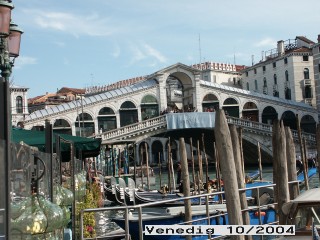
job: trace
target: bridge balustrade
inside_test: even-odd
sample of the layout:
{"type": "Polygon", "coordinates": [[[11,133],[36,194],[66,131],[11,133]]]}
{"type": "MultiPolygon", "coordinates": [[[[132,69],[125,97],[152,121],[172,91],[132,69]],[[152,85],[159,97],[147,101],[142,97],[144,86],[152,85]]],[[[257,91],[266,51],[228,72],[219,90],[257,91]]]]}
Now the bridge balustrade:
{"type": "MultiPolygon", "coordinates": [[[[116,140],[127,139],[144,134],[146,132],[150,132],[161,128],[165,130],[167,126],[166,115],[162,115],[157,117],[146,120],[129,125],[119,128],[102,133],[95,135],[95,137],[101,137],[102,140],[109,141],[116,140]]],[[[254,132],[258,134],[265,134],[272,136],[272,125],[251,121],[247,119],[243,119],[227,116],[227,122],[243,128],[244,130],[254,132]]],[[[302,133],[302,137],[306,139],[306,141],[310,143],[315,144],[316,140],[315,134],[302,133]]],[[[294,139],[298,140],[298,133],[296,130],[292,130],[292,134],[294,139]]]]}

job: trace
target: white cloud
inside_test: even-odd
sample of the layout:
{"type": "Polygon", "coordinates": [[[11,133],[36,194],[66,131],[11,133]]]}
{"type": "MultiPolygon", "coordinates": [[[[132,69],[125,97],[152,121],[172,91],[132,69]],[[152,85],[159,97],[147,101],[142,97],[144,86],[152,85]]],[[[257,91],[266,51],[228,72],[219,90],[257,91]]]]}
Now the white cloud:
{"type": "Polygon", "coordinates": [[[270,47],[275,46],[275,45],[277,41],[271,38],[265,38],[254,44],[257,47],[270,47]]]}
{"type": "Polygon", "coordinates": [[[69,13],[59,12],[53,12],[41,10],[25,10],[25,13],[29,16],[34,16],[32,20],[35,25],[41,27],[39,28],[64,32],[71,34],[75,36],[85,35],[94,36],[106,36],[111,35],[114,28],[110,26],[107,22],[107,20],[96,14],[91,14],[83,16],[69,13]]]}
{"type": "Polygon", "coordinates": [[[20,68],[26,65],[32,65],[37,64],[37,59],[32,57],[24,56],[19,56],[15,61],[14,67],[15,69],[20,68]]]}
{"type": "Polygon", "coordinates": [[[153,63],[150,65],[154,66],[158,63],[163,63],[167,62],[167,58],[164,55],[154,48],[147,44],[143,44],[138,46],[136,45],[131,44],[131,46],[130,48],[133,54],[131,62],[131,64],[148,59],[148,64],[149,66],[151,61],[153,63]]]}
{"type": "Polygon", "coordinates": [[[144,47],[146,50],[147,55],[154,57],[160,62],[163,63],[167,61],[166,57],[162,55],[159,51],[146,44],[145,43],[144,47]]]}

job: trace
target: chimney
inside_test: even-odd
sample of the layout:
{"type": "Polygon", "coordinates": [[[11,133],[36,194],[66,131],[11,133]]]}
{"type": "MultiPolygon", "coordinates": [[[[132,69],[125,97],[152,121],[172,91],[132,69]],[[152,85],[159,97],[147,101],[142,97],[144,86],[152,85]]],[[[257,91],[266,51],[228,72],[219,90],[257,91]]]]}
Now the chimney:
{"type": "Polygon", "coordinates": [[[277,45],[278,55],[283,55],[285,51],[284,50],[284,42],[285,41],[281,40],[277,42],[277,45]]]}
{"type": "Polygon", "coordinates": [[[318,40],[317,38],[319,44],[320,42],[320,33],[318,36],[318,40]]]}

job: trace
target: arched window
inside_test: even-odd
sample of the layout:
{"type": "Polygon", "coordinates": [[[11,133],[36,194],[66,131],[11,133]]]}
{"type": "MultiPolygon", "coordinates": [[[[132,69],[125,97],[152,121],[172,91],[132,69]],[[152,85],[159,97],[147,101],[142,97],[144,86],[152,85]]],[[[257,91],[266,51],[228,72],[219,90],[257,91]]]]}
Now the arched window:
{"type": "Polygon", "coordinates": [[[111,108],[107,107],[102,107],[104,108],[100,109],[98,117],[98,125],[99,131],[103,131],[102,132],[114,129],[117,127],[116,120],[116,116],[114,112],[111,108]]]}
{"type": "Polygon", "coordinates": [[[16,112],[19,113],[23,113],[23,101],[21,96],[17,96],[16,99],[16,112]]]}
{"type": "Polygon", "coordinates": [[[308,68],[304,68],[304,79],[309,79],[309,69],[308,68]]]}

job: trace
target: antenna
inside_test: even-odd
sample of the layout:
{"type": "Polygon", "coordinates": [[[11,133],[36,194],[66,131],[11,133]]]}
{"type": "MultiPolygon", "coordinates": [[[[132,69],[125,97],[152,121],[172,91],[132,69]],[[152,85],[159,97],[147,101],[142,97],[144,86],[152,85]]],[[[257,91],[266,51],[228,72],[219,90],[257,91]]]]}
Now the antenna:
{"type": "Polygon", "coordinates": [[[201,64],[201,58],[202,60],[201,53],[201,46],[200,33],[199,34],[199,54],[200,60],[199,64],[201,64]]]}

